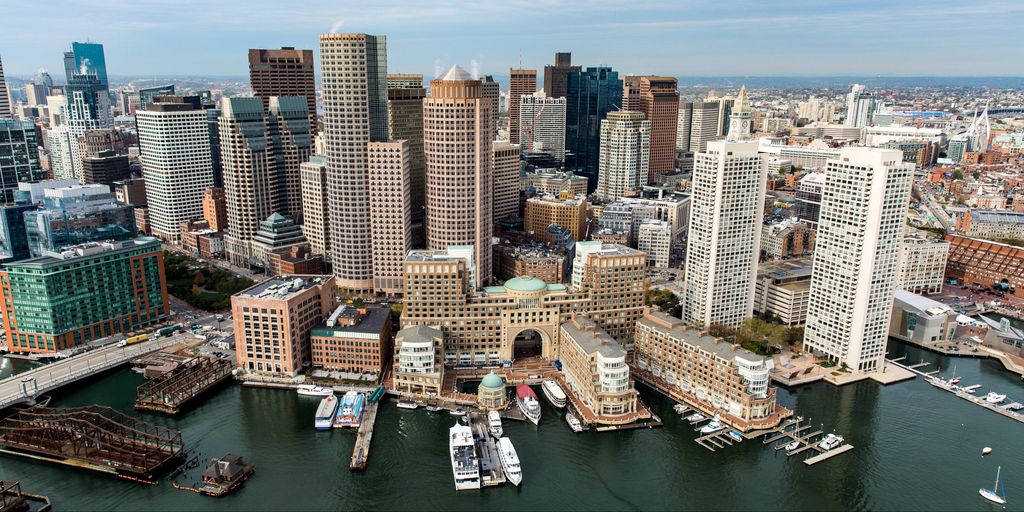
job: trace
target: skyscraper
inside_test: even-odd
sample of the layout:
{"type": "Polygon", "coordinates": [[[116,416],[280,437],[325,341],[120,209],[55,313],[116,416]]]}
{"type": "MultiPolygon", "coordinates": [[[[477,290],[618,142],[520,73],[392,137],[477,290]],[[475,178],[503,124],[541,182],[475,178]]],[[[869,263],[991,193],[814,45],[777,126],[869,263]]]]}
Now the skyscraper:
{"type": "Polygon", "coordinates": [[[601,147],[598,185],[594,195],[609,201],[617,201],[627,192],[639,189],[648,182],[650,158],[650,123],[642,112],[626,111],[609,112],[607,116],[601,123],[601,147]]]}
{"type": "Polygon", "coordinates": [[[817,233],[804,342],[805,348],[855,372],[877,371],[883,367],[893,302],[895,284],[898,280],[905,219],[914,168],[914,163],[903,163],[901,151],[873,148],[843,148],[838,158],[827,162],[817,233]]]}
{"type": "Polygon", "coordinates": [[[248,55],[250,80],[254,95],[261,98],[265,112],[270,110],[269,97],[300,96],[305,98],[310,126],[310,132],[315,133],[317,129],[316,90],[314,74],[313,50],[296,49],[292,47],[284,47],[280,49],[248,49],[248,55]]]}
{"type": "Polygon", "coordinates": [[[411,215],[413,227],[413,242],[415,247],[423,247],[425,242],[425,167],[423,149],[423,101],[427,94],[422,82],[422,75],[416,75],[418,82],[408,79],[399,81],[397,76],[410,77],[414,75],[389,75],[388,104],[388,127],[390,140],[404,140],[408,142],[410,157],[410,181],[409,188],[411,215]]]}
{"type": "Polygon", "coordinates": [[[752,111],[749,105],[745,87],[741,87],[739,94],[734,107],[731,111],[728,128],[727,137],[728,140],[748,140],[752,132],[753,116],[752,111]]]}
{"type": "Polygon", "coordinates": [[[708,142],[719,139],[719,116],[720,102],[717,100],[710,101],[694,102],[692,106],[689,141],[689,152],[694,153],[705,152],[708,142]]]}
{"type": "Polygon", "coordinates": [[[411,151],[408,141],[398,140],[387,142],[371,142],[368,146],[371,212],[373,275],[375,292],[390,295],[402,294],[402,276],[405,257],[412,248],[410,183],[411,151]]]}
{"type": "Polygon", "coordinates": [[[690,134],[694,104],[692,101],[687,101],[680,99],[677,116],[677,126],[676,149],[683,152],[689,152],[690,144],[690,134]]]}
{"type": "Polygon", "coordinates": [[[308,160],[313,150],[312,132],[309,125],[301,121],[308,118],[307,99],[301,96],[283,96],[269,98],[268,126],[278,153],[276,157],[280,182],[280,200],[276,211],[291,216],[296,223],[302,223],[300,164],[308,160]]]}
{"type": "Polygon", "coordinates": [[[498,122],[500,110],[500,84],[490,75],[481,76],[481,96],[491,101],[491,109],[493,133],[492,138],[497,138],[498,122]]]}
{"type": "Polygon", "coordinates": [[[521,96],[519,112],[520,118],[520,137],[522,152],[526,154],[545,154],[549,155],[559,162],[565,161],[565,137],[566,101],[564,97],[555,98],[547,96],[542,90],[533,94],[521,96]]]}
{"type": "Polygon", "coordinates": [[[569,73],[567,85],[567,101],[566,150],[572,154],[572,160],[567,163],[567,167],[577,170],[588,178],[588,186],[592,190],[597,186],[600,151],[600,138],[601,122],[609,112],[620,107],[622,100],[623,84],[617,73],[609,67],[588,67],[585,71],[569,73]]]}
{"type": "Polygon", "coordinates": [[[43,174],[38,153],[39,142],[36,135],[36,127],[32,121],[27,121],[0,118],[0,188],[0,202],[8,203],[14,201],[14,192],[18,187],[18,183],[39,181],[43,178],[43,174]]]}
{"type": "Polygon", "coordinates": [[[339,288],[359,292],[373,290],[372,252],[367,152],[367,143],[374,141],[386,141],[388,136],[387,115],[387,81],[386,37],[363,34],[320,34],[321,73],[323,78],[322,95],[325,111],[323,129],[327,162],[327,184],[330,224],[331,259],[339,288]]]}
{"type": "Polygon", "coordinates": [[[563,98],[567,96],[568,76],[571,73],[576,73],[581,71],[581,66],[573,66],[571,63],[571,52],[555,52],[554,65],[546,65],[544,68],[544,79],[543,90],[549,97],[558,98],[563,98]]]}
{"type": "Polygon", "coordinates": [[[4,76],[2,59],[0,59],[0,119],[8,119],[12,118],[12,111],[9,94],[8,87],[4,76]]]}
{"type": "Polygon", "coordinates": [[[325,157],[318,155],[310,156],[309,161],[300,164],[302,195],[303,221],[303,231],[310,244],[311,251],[315,254],[324,255],[325,261],[329,261],[330,250],[330,225],[329,214],[330,208],[328,200],[326,169],[327,162],[325,157]]]}
{"type": "Polygon", "coordinates": [[[110,114],[109,94],[95,75],[91,74],[81,75],[77,74],[72,76],[65,88],[66,104],[63,108],[64,112],[64,123],[68,129],[73,177],[80,179],[82,171],[81,152],[79,148],[79,138],[89,131],[109,129],[113,127],[113,120],[110,114]]]}
{"type": "Polygon", "coordinates": [[[151,104],[149,109],[136,111],[141,160],[145,182],[150,221],[153,233],[165,240],[176,241],[180,240],[180,224],[185,221],[197,219],[203,216],[202,202],[204,190],[213,186],[213,170],[207,116],[206,112],[189,103],[158,103],[151,104]]]}
{"type": "Polygon", "coordinates": [[[766,191],[767,165],[766,157],[758,153],[758,143],[748,141],[712,141],[707,144],[706,151],[695,154],[690,218],[686,261],[682,319],[689,324],[737,326],[752,315],[761,232],[762,214],[766,191]]]}
{"type": "Polygon", "coordinates": [[[853,84],[851,87],[851,92],[847,94],[846,109],[846,117],[843,123],[848,126],[861,127],[869,126],[872,122],[873,115],[876,107],[876,103],[874,95],[866,91],[864,86],[860,84],[853,84]]]}
{"type": "Polygon", "coordinates": [[[495,141],[493,145],[493,191],[492,195],[493,209],[493,217],[495,221],[510,217],[515,217],[519,215],[520,193],[520,164],[521,158],[519,146],[511,144],[506,141],[495,141]]]}
{"type": "Polygon", "coordinates": [[[510,86],[508,110],[509,114],[509,141],[513,144],[520,144],[520,119],[519,115],[520,101],[520,97],[524,95],[530,95],[536,92],[536,70],[528,69],[520,69],[512,68],[510,71],[510,86]]]}
{"type": "Polygon", "coordinates": [[[427,248],[433,250],[446,250],[451,246],[472,245],[477,268],[477,283],[482,284],[490,282],[492,259],[491,254],[493,173],[490,101],[482,97],[480,81],[458,66],[453,66],[447,73],[431,82],[431,97],[424,99],[424,141],[426,168],[427,248]]]}
{"type": "Polygon", "coordinates": [[[95,76],[99,83],[100,89],[106,92],[109,88],[103,44],[73,42],[71,46],[72,52],[65,52],[65,69],[66,79],[69,84],[75,75],[90,75],[95,76]]]}
{"type": "Polygon", "coordinates": [[[678,123],[679,96],[676,79],[671,77],[649,76],[643,76],[640,80],[640,95],[642,110],[650,124],[650,167],[649,180],[653,182],[657,175],[672,174],[675,170],[675,152],[678,123]]]}

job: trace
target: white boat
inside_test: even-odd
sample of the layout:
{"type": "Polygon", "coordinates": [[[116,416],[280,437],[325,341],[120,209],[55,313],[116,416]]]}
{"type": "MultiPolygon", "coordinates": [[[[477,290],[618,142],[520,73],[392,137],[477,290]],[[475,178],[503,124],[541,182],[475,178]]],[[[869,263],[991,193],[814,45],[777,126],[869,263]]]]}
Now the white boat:
{"type": "Polygon", "coordinates": [[[542,382],[542,392],[549,402],[557,408],[564,408],[566,404],[566,396],[564,392],[555,380],[550,379],[542,382]]]}
{"type": "Polygon", "coordinates": [[[954,364],[953,371],[953,375],[948,381],[950,385],[957,385],[961,381],[960,377],[956,375],[956,367],[954,364]]]}
{"type": "Polygon", "coordinates": [[[428,405],[424,408],[429,412],[437,412],[442,410],[442,408],[436,405],[428,405]]]}
{"type": "Polygon", "coordinates": [[[399,401],[396,407],[409,410],[414,410],[418,408],[418,404],[414,402],[408,401],[399,401]]]}
{"type": "Polygon", "coordinates": [[[834,433],[830,433],[819,442],[818,446],[822,449],[827,451],[836,448],[844,442],[844,438],[834,433]]]}
{"type": "Polygon", "coordinates": [[[686,420],[692,423],[695,423],[703,420],[706,419],[705,416],[699,413],[694,413],[687,417],[686,420]]]}
{"type": "Polygon", "coordinates": [[[465,416],[466,413],[465,410],[460,407],[458,407],[448,412],[450,415],[455,416],[465,416]]]}
{"type": "Polygon", "coordinates": [[[506,437],[501,437],[498,441],[497,447],[498,449],[498,457],[507,480],[517,486],[522,482],[522,472],[520,462],[516,451],[510,439],[506,437]]]}
{"type": "Polygon", "coordinates": [[[681,404],[676,404],[673,408],[673,409],[676,413],[681,414],[685,413],[688,409],[688,407],[681,404]]]}
{"type": "Polygon", "coordinates": [[[1014,403],[1007,404],[1002,406],[1004,409],[1012,411],[1017,411],[1023,409],[1024,409],[1024,405],[1019,402],[1012,402],[1014,403]]]}
{"type": "Polygon", "coordinates": [[[489,428],[490,434],[496,438],[500,438],[503,433],[503,427],[500,414],[496,411],[489,411],[488,414],[489,428]]]}
{"type": "Polygon", "coordinates": [[[797,449],[800,445],[799,441],[792,441],[785,446],[786,451],[792,451],[797,449]]]}
{"type": "Polygon", "coordinates": [[[339,405],[339,400],[333,394],[322,399],[318,407],[316,412],[314,425],[316,430],[328,430],[332,428],[337,410],[339,405]]]}
{"type": "Polygon", "coordinates": [[[983,488],[979,489],[979,494],[984,498],[989,501],[997,504],[1004,505],[1007,503],[1005,497],[1000,488],[1001,467],[997,468],[997,473],[994,487],[991,489],[983,488]]]}
{"type": "Polygon", "coordinates": [[[581,422],[571,413],[567,412],[565,417],[568,424],[573,432],[580,432],[583,430],[581,422]]]}
{"type": "Polygon", "coordinates": [[[518,405],[528,420],[537,425],[541,416],[541,408],[536,395],[529,386],[523,384],[519,384],[516,389],[517,401],[518,405]]]}
{"type": "Polygon", "coordinates": [[[297,386],[296,390],[299,396],[322,397],[333,395],[334,393],[333,389],[314,385],[305,384],[297,386]]]}
{"type": "Polygon", "coordinates": [[[987,403],[994,404],[998,404],[1006,400],[1006,395],[1002,394],[999,394],[995,392],[990,392],[983,398],[987,403]]]}
{"type": "Polygon", "coordinates": [[[726,426],[721,423],[719,417],[715,415],[715,418],[710,422],[700,429],[700,433],[705,435],[717,432],[726,428],[726,426]]]}
{"type": "Polygon", "coordinates": [[[449,431],[449,448],[455,486],[456,490],[481,489],[481,480],[479,472],[479,464],[475,450],[473,436],[471,427],[456,423],[449,431]]]}
{"type": "Polygon", "coordinates": [[[966,392],[971,394],[975,393],[978,389],[982,387],[981,385],[977,384],[974,385],[962,387],[962,390],[966,392]]]}

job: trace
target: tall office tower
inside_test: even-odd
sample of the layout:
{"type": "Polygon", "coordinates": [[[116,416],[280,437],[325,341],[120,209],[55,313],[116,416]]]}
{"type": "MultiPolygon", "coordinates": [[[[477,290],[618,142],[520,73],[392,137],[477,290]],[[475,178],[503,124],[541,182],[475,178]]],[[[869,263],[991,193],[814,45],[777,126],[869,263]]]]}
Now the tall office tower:
{"type": "Polygon", "coordinates": [[[760,246],[763,205],[766,192],[767,158],[758,153],[758,143],[751,141],[713,141],[708,143],[706,151],[695,155],[682,314],[684,322],[709,327],[716,324],[737,326],[752,315],[760,246]]]}
{"type": "Polygon", "coordinates": [[[400,81],[389,78],[388,101],[388,127],[390,140],[404,140],[408,142],[410,155],[410,181],[411,221],[413,225],[413,245],[418,248],[423,247],[425,243],[425,166],[423,148],[423,101],[426,96],[426,91],[422,84],[422,75],[413,75],[419,78],[419,85],[412,86],[415,82],[408,80],[400,81]]]}
{"type": "Polygon", "coordinates": [[[202,202],[203,214],[202,218],[208,223],[210,229],[217,231],[227,231],[228,221],[225,190],[222,188],[212,187],[204,190],[203,198],[202,202]]]}
{"type": "Polygon", "coordinates": [[[281,199],[276,211],[291,216],[296,223],[302,223],[300,164],[308,160],[313,150],[312,132],[309,125],[302,122],[308,115],[306,98],[299,96],[284,96],[269,98],[268,129],[276,146],[279,177],[279,195],[281,199]]]}
{"type": "Polygon", "coordinates": [[[412,248],[411,227],[411,201],[410,192],[411,148],[407,141],[398,140],[387,142],[371,142],[368,146],[369,180],[372,192],[370,202],[374,291],[392,296],[401,294],[403,290],[402,277],[405,258],[412,248]]]}
{"type": "Polygon", "coordinates": [[[544,79],[543,90],[549,97],[558,98],[562,98],[567,97],[568,74],[572,73],[577,73],[581,71],[581,66],[573,66],[571,63],[571,52],[555,52],[554,65],[546,65],[544,68],[544,79]]]}
{"type": "Polygon", "coordinates": [[[481,96],[486,99],[490,100],[491,106],[491,112],[493,132],[492,138],[497,138],[498,124],[500,109],[500,84],[490,75],[486,75],[481,78],[481,96]]]}
{"type": "Polygon", "coordinates": [[[8,87],[4,76],[2,59],[0,59],[0,119],[9,119],[13,117],[11,103],[8,90],[8,87]]]}
{"type": "Polygon", "coordinates": [[[717,101],[718,105],[717,126],[716,134],[719,138],[723,138],[728,134],[729,124],[732,109],[735,103],[735,99],[731,97],[725,97],[723,98],[715,98],[714,101],[717,101]]]}
{"type": "Polygon", "coordinates": [[[325,261],[329,261],[330,248],[329,207],[327,188],[327,162],[325,157],[318,155],[309,157],[309,161],[300,164],[303,217],[303,231],[309,243],[312,253],[324,255],[325,261]]]}
{"type": "Polygon", "coordinates": [[[533,94],[521,96],[519,109],[520,143],[522,152],[526,155],[547,154],[559,162],[563,162],[565,158],[565,143],[566,101],[564,97],[553,98],[548,96],[541,90],[533,94]]]}
{"type": "Polygon", "coordinates": [[[69,84],[75,75],[91,75],[96,77],[102,90],[107,91],[109,87],[103,44],[72,42],[71,47],[72,51],[64,53],[65,76],[69,84]]]}
{"type": "Polygon", "coordinates": [[[601,124],[601,147],[598,185],[595,193],[598,197],[610,201],[617,201],[627,192],[639,189],[648,182],[650,159],[650,123],[642,112],[624,111],[616,111],[608,114],[601,124]]]}
{"type": "Polygon", "coordinates": [[[387,73],[386,78],[386,85],[388,90],[395,89],[411,89],[422,88],[424,87],[423,74],[405,73],[387,73]]]}
{"type": "Polygon", "coordinates": [[[136,93],[139,99],[137,109],[145,110],[160,96],[170,96],[175,95],[175,86],[172,84],[163,85],[141,88],[136,93]]]}
{"type": "Polygon", "coordinates": [[[373,287],[373,270],[371,258],[370,193],[368,180],[367,143],[374,141],[386,141],[388,136],[386,73],[386,37],[363,34],[320,34],[320,53],[322,81],[322,97],[325,109],[323,132],[327,161],[327,182],[331,252],[330,256],[339,288],[357,292],[370,291],[373,287]]]}
{"type": "Polygon", "coordinates": [[[520,200],[520,163],[521,157],[519,145],[510,144],[506,141],[496,141],[493,145],[493,186],[492,201],[493,220],[497,221],[503,219],[511,217],[518,217],[520,200]]]}
{"type": "Polygon", "coordinates": [[[817,232],[804,342],[806,350],[823,354],[830,360],[855,372],[879,371],[883,367],[896,283],[899,277],[901,247],[904,237],[904,222],[915,164],[902,162],[902,151],[859,147],[842,149],[838,158],[828,161],[817,232]]]}
{"type": "Polygon", "coordinates": [[[623,80],[623,92],[621,109],[640,112],[645,112],[640,92],[640,88],[641,76],[635,75],[627,75],[623,80]]]}
{"type": "Polygon", "coordinates": [[[113,127],[113,120],[110,114],[109,94],[95,75],[79,75],[75,74],[65,88],[66,102],[64,109],[64,124],[68,126],[72,166],[75,178],[80,178],[82,172],[81,151],[79,147],[79,138],[92,130],[105,130],[113,127]]]}
{"type": "Polygon", "coordinates": [[[47,142],[45,146],[49,149],[50,171],[54,178],[61,179],[77,179],[74,169],[74,161],[70,137],[70,131],[67,125],[56,125],[46,131],[47,142]]]}
{"type": "Polygon", "coordinates": [[[876,101],[874,95],[866,91],[864,86],[860,84],[853,84],[851,88],[851,92],[847,94],[846,101],[846,117],[843,123],[848,126],[861,127],[865,127],[871,124],[874,112],[876,108],[876,101]]]}
{"type": "Polygon", "coordinates": [[[48,92],[48,88],[44,85],[31,82],[27,82],[24,87],[26,105],[30,106],[45,105],[48,92]]]}
{"type": "Polygon", "coordinates": [[[691,101],[680,100],[678,108],[677,123],[676,150],[684,152],[689,152],[690,142],[690,135],[694,103],[691,101]]]}
{"type": "Polygon", "coordinates": [[[159,102],[151,105],[148,110],[136,111],[141,161],[145,182],[150,221],[153,233],[163,239],[177,242],[180,238],[180,223],[202,217],[202,202],[204,190],[214,185],[208,121],[206,112],[188,103],[165,103],[159,102]]]}
{"type": "Polygon", "coordinates": [[[18,183],[36,182],[42,179],[44,174],[40,162],[38,151],[40,144],[37,138],[35,123],[27,120],[0,119],[0,188],[0,202],[9,203],[14,201],[14,192],[18,187],[18,183]]]}
{"type": "Polygon", "coordinates": [[[520,144],[520,130],[519,125],[520,121],[519,113],[520,103],[520,97],[524,95],[532,95],[537,91],[536,82],[536,70],[526,69],[518,69],[512,68],[510,71],[510,83],[508,108],[509,116],[509,141],[513,144],[520,144]]]}
{"type": "Polygon", "coordinates": [[[567,96],[566,150],[572,155],[572,159],[566,167],[577,171],[588,178],[588,186],[591,191],[597,186],[600,155],[600,136],[601,122],[610,111],[620,109],[622,98],[623,84],[617,73],[609,67],[588,67],[585,71],[568,74],[567,96]]]}
{"type": "Polygon", "coordinates": [[[695,153],[704,152],[707,147],[707,142],[720,139],[718,128],[719,124],[718,120],[720,105],[718,99],[713,101],[693,102],[690,128],[689,145],[689,152],[695,153]]]}
{"type": "Polygon", "coordinates": [[[675,170],[675,152],[678,123],[679,97],[676,79],[671,77],[651,76],[642,76],[640,80],[640,99],[642,110],[650,124],[650,170],[648,178],[653,183],[658,175],[672,174],[675,170]]]}
{"type": "Polygon", "coordinates": [[[295,49],[294,47],[284,47],[280,49],[249,49],[248,53],[250,80],[254,95],[262,99],[264,110],[269,112],[271,97],[300,96],[305,98],[311,134],[317,132],[316,88],[314,74],[314,58],[312,50],[295,49]]]}
{"type": "Polygon", "coordinates": [[[79,149],[81,153],[82,169],[80,180],[82,184],[102,184],[112,187],[114,182],[128,179],[131,175],[129,159],[126,145],[122,133],[117,130],[93,130],[79,137],[79,149]]]}
{"type": "Polygon", "coordinates": [[[727,136],[727,140],[740,141],[750,139],[752,131],[753,117],[753,113],[749,105],[745,87],[741,87],[738,97],[734,106],[731,111],[727,136]]]}
{"type": "Polygon", "coordinates": [[[480,81],[456,65],[440,78],[430,83],[431,97],[424,99],[424,141],[426,164],[427,248],[433,250],[447,250],[450,246],[472,245],[477,268],[477,282],[482,285],[490,281],[492,274],[491,242],[493,211],[492,137],[490,102],[481,96],[480,81]]]}

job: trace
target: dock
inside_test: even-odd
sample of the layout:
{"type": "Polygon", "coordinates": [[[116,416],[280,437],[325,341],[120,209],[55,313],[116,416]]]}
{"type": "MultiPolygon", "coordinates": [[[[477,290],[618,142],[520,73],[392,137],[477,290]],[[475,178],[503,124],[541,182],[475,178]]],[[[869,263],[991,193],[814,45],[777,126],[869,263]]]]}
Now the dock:
{"type": "Polygon", "coordinates": [[[359,427],[357,433],[352,455],[349,466],[349,469],[353,471],[361,471],[366,469],[367,463],[369,456],[374,426],[377,412],[380,405],[380,401],[367,403],[364,409],[359,427]]]}
{"type": "Polygon", "coordinates": [[[827,451],[803,460],[806,465],[810,466],[828,459],[832,457],[846,452],[851,450],[855,447],[849,444],[845,444],[832,450],[827,451]]]}
{"type": "Polygon", "coordinates": [[[1024,423],[1024,417],[1021,413],[1012,411],[998,404],[993,404],[980,397],[975,396],[965,391],[972,388],[977,389],[980,385],[969,386],[965,388],[959,388],[955,386],[950,386],[943,380],[936,378],[929,378],[927,382],[937,388],[951,393],[955,396],[962,399],[1011,419],[1024,423]]]}
{"type": "Polygon", "coordinates": [[[0,481],[0,512],[25,512],[29,511],[38,512],[46,512],[52,509],[50,499],[44,496],[23,492],[19,481],[0,481]]]}
{"type": "Polygon", "coordinates": [[[763,444],[768,445],[783,441],[772,448],[776,453],[784,450],[787,457],[796,456],[806,452],[818,452],[804,461],[809,466],[854,449],[852,445],[844,444],[830,450],[820,447],[816,439],[825,432],[821,429],[815,429],[812,424],[801,425],[803,418],[788,421],[775,430],[760,432],[748,437],[764,436],[763,444]],[[793,449],[786,449],[793,442],[797,442],[797,447],[793,449]]]}
{"type": "Polygon", "coordinates": [[[196,357],[180,365],[176,368],[139,386],[137,392],[136,409],[176,415],[186,405],[200,395],[231,377],[234,363],[226,359],[203,357],[196,357]]]}
{"type": "Polygon", "coordinates": [[[479,460],[482,487],[497,486],[506,483],[506,478],[498,456],[496,441],[489,433],[489,423],[486,413],[481,411],[475,411],[467,414],[473,433],[479,460]]]}

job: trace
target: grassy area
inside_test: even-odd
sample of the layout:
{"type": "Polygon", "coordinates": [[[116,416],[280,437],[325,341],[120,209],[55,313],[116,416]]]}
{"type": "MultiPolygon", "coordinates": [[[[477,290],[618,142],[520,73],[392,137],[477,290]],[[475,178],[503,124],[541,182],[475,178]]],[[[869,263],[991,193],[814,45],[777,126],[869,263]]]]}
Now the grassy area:
{"type": "Polygon", "coordinates": [[[797,327],[791,328],[757,318],[749,318],[738,329],[718,324],[710,326],[708,330],[709,334],[722,338],[732,343],[738,343],[744,348],[759,355],[768,356],[780,353],[780,347],[787,345],[796,348],[802,343],[803,335],[803,327],[797,327]]]}
{"type": "Polygon", "coordinates": [[[169,293],[197,308],[208,311],[217,311],[230,308],[230,299],[231,295],[252,286],[255,282],[245,277],[238,277],[227,271],[205,264],[185,255],[165,251],[164,254],[169,293]]]}

